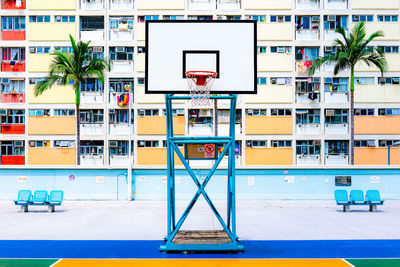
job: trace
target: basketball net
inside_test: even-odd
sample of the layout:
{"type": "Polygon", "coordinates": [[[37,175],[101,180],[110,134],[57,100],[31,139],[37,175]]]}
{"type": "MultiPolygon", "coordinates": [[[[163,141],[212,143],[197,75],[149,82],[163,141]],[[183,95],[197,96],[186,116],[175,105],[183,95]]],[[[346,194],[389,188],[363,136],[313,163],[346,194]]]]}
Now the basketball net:
{"type": "Polygon", "coordinates": [[[214,79],[217,75],[217,72],[207,71],[186,71],[186,76],[189,87],[189,91],[191,96],[191,106],[205,106],[210,105],[210,93],[211,89],[214,79]]]}

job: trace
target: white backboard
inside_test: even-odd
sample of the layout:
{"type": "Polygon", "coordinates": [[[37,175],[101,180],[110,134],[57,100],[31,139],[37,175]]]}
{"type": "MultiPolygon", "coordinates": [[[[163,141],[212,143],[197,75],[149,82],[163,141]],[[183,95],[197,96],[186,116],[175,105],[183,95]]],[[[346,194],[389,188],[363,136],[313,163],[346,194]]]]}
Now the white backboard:
{"type": "Polygon", "coordinates": [[[181,94],[189,94],[189,89],[185,75],[185,71],[213,71],[218,73],[211,90],[215,94],[257,94],[257,82],[256,21],[206,21],[180,20],[178,21],[146,21],[146,64],[145,69],[146,73],[145,88],[146,94],[164,94],[168,93],[181,94]]]}

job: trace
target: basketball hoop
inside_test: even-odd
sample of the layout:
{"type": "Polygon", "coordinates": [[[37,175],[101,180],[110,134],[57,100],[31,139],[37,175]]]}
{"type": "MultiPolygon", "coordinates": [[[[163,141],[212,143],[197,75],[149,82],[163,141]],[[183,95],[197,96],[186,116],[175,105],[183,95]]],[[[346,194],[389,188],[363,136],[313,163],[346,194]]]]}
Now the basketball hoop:
{"type": "Polygon", "coordinates": [[[194,106],[206,106],[210,104],[210,93],[211,89],[214,79],[217,75],[217,72],[207,71],[188,71],[185,73],[188,82],[191,98],[191,104],[194,106]]]}

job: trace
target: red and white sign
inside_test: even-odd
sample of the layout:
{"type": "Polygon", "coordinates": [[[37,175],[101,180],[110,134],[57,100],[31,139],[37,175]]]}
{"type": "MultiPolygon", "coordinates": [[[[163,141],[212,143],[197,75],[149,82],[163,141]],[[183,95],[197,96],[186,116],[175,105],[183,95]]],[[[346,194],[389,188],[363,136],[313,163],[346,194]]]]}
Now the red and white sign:
{"type": "Polygon", "coordinates": [[[205,144],[204,147],[204,158],[215,158],[215,144],[205,144]]]}

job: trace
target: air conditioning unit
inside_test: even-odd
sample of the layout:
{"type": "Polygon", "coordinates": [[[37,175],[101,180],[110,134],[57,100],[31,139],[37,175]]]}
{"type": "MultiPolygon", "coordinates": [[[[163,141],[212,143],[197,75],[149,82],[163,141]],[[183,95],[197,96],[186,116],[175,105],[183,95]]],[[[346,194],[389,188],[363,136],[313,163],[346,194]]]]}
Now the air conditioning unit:
{"type": "Polygon", "coordinates": [[[334,15],[329,15],[327,19],[327,21],[333,22],[336,21],[336,16],[334,15]]]}
{"type": "Polygon", "coordinates": [[[332,52],[332,50],[333,50],[331,46],[326,46],[325,48],[325,52],[332,52]]]}
{"type": "Polygon", "coordinates": [[[145,110],[139,110],[139,116],[145,116],[145,110]]]}
{"type": "Polygon", "coordinates": [[[355,22],[359,22],[360,20],[360,16],[358,15],[354,15],[353,18],[354,23],[355,22]]]}
{"type": "Polygon", "coordinates": [[[17,147],[23,147],[24,145],[23,146],[23,141],[14,141],[14,146],[17,147]]]}
{"type": "Polygon", "coordinates": [[[101,47],[93,47],[93,52],[97,52],[102,53],[103,51],[103,47],[99,46],[101,47]]]}
{"type": "Polygon", "coordinates": [[[109,147],[117,147],[118,146],[118,142],[116,141],[110,141],[109,143],[109,147]]]}
{"type": "Polygon", "coordinates": [[[320,21],[320,17],[318,16],[313,16],[312,18],[312,22],[319,22],[320,21]]]}
{"type": "Polygon", "coordinates": [[[4,84],[9,84],[10,82],[11,81],[7,78],[3,78],[2,80],[1,78],[1,83],[4,84]]]}
{"type": "Polygon", "coordinates": [[[35,147],[36,146],[36,142],[34,141],[29,141],[30,147],[35,147]]]}
{"type": "Polygon", "coordinates": [[[200,117],[210,117],[211,115],[211,110],[200,110],[200,117]]]}
{"type": "Polygon", "coordinates": [[[335,111],[332,109],[327,109],[325,112],[326,116],[334,116],[335,115],[335,111]]]}
{"type": "Polygon", "coordinates": [[[116,52],[125,52],[125,47],[116,47],[116,52]]]}
{"type": "Polygon", "coordinates": [[[277,52],[280,53],[284,53],[285,51],[285,47],[277,47],[277,52]]]}
{"type": "Polygon", "coordinates": [[[109,114],[115,114],[115,109],[110,109],[109,112],[109,114]]]}
{"type": "Polygon", "coordinates": [[[30,53],[35,53],[36,52],[36,48],[34,47],[30,47],[30,51],[29,49],[30,53]]]}

